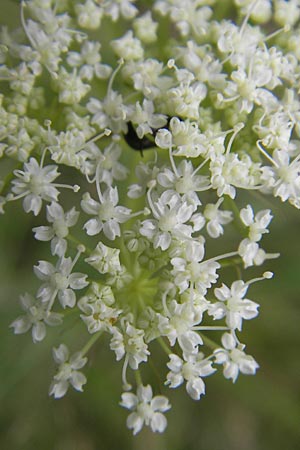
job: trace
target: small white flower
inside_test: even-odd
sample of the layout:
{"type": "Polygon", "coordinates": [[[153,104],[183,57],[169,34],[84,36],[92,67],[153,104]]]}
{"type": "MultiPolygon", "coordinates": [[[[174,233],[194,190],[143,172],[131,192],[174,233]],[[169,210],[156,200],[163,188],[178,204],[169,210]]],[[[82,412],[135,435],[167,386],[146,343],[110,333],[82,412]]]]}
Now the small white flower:
{"type": "Polygon", "coordinates": [[[128,364],[133,370],[137,370],[140,363],[147,361],[150,354],[148,347],[144,340],[144,330],[135,328],[133,325],[128,322],[127,321],[124,325],[122,330],[120,331],[116,328],[112,329],[112,338],[110,344],[110,348],[115,352],[117,361],[121,360],[125,355],[128,360],[128,364]]]}
{"type": "Polygon", "coordinates": [[[133,411],[128,417],[127,422],[127,427],[133,430],[134,435],[141,431],[143,425],[150,426],[153,432],[163,432],[167,425],[167,421],[165,417],[162,413],[168,411],[171,407],[168,400],[165,396],[157,396],[153,397],[152,389],[150,385],[145,386],[139,385],[137,389],[137,395],[127,392],[123,393],[122,396],[121,406],[133,411]]]}
{"type": "Polygon", "coordinates": [[[176,300],[172,300],[165,311],[166,317],[161,315],[160,316],[160,320],[158,327],[162,335],[168,338],[171,346],[175,346],[176,340],[185,354],[196,354],[198,351],[198,346],[203,344],[201,336],[193,328],[201,322],[203,309],[187,303],[179,304],[176,300]]]}
{"type": "Polygon", "coordinates": [[[118,39],[111,41],[111,45],[114,51],[119,58],[123,58],[126,61],[134,60],[138,60],[143,58],[144,52],[143,48],[139,39],[133,37],[133,33],[130,29],[124,36],[118,39]]]}
{"type": "Polygon", "coordinates": [[[77,3],[74,8],[77,18],[78,24],[83,28],[94,30],[100,27],[101,21],[103,14],[103,8],[96,5],[94,1],[90,0],[86,0],[84,4],[77,3]]]}
{"type": "Polygon", "coordinates": [[[59,102],[64,104],[73,105],[79,103],[86,94],[90,91],[91,87],[89,84],[84,83],[79,75],[78,76],[76,70],[73,70],[72,73],[68,73],[64,67],[62,67],[59,72],[58,77],[55,81],[55,83],[59,92],[59,102]]]}
{"type": "Polygon", "coordinates": [[[154,114],[154,105],[152,101],[145,99],[143,100],[142,107],[138,101],[135,106],[135,110],[131,113],[130,118],[133,123],[138,125],[136,128],[136,132],[137,136],[141,139],[143,138],[145,134],[153,134],[153,129],[161,128],[165,125],[167,120],[167,116],[160,114],[154,114]]]}
{"type": "Polygon", "coordinates": [[[80,352],[73,354],[70,358],[68,349],[65,344],[61,344],[58,348],[53,348],[53,356],[56,363],[59,364],[57,372],[50,387],[49,394],[54,396],[55,398],[59,398],[63,397],[66,393],[70,383],[76,391],[83,391],[83,386],[87,380],[84,374],[79,371],[87,362],[87,358],[82,356],[80,352]]]}
{"type": "Polygon", "coordinates": [[[218,277],[217,271],[220,267],[219,263],[215,261],[203,261],[205,251],[203,242],[194,242],[186,243],[186,253],[183,255],[176,256],[171,259],[171,263],[173,267],[172,274],[174,277],[174,283],[179,288],[181,293],[188,289],[191,283],[197,290],[201,294],[205,295],[208,288],[217,281],[218,277]]]}
{"type": "Polygon", "coordinates": [[[240,213],[240,217],[243,223],[250,229],[248,235],[251,242],[257,242],[261,239],[263,234],[270,232],[267,228],[272,218],[271,211],[269,210],[263,210],[258,212],[254,218],[254,213],[250,204],[245,208],[241,209],[240,213]]]}
{"type": "Polygon", "coordinates": [[[56,201],[59,194],[59,192],[56,187],[51,184],[60,175],[57,171],[58,167],[56,165],[40,166],[35,158],[31,157],[29,161],[24,164],[24,170],[15,170],[14,174],[17,178],[12,181],[13,187],[11,191],[19,197],[24,197],[23,204],[24,210],[27,212],[33,211],[34,215],[38,215],[42,207],[42,201],[44,200],[49,202],[56,201]]]}
{"type": "Polygon", "coordinates": [[[265,251],[261,248],[259,246],[256,242],[251,241],[250,239],[246,238],[241,241],[238,248],[238,253],[242,259],[244,263],[244,267],[246,268],[255,265],[259,265],[263,264],[263,263],[267,257],[265,251]]]}
{"type": "Polygon", "coordinates": [[[245,346],[240,344],[238,346],[236,340],[230,333],[224,333],[222,337],[222,344],[225,349],[217,349],[213,352],[216,358],[216,364],[223,364],[223,373],[225,378],[230,379],[235,382],[240,372],[246,375],[251,375],[255,374],[259,366],[252,356],[248,355],[243,351],[245,346]]]}
{"type": "Polygon", "coordinates": [[[229,328],[241,330],[242,328],[242,319],[248,320],[252,319],[258,315],[258,309],[259,305],[251,300],[244,298],[247,292],[248,284],[245,284],[242,280],[238,280],[233,282],[230,289],[223,283],[221,287],[214,290],[215,296],[221,301],[210,305],[208,313],[218,320],[226,316],[226,323],[229,328]]]}
{"type": "Polygon", "coordinates": [[[133,3],[137,0],[109,0],[105,2],[103,6],[105,11],[105,14],[111,17],[112,21],[116,22],[119,18],[121,16],[125,19],[130,20],[128,19],[132,19],[138,14],[138,10],[137,8],[133,3]]]}
{"type": "Polygon", "coordinates": [[[32,338],[34,343],[42,341],[46,335],[46,328],[45,324],[52,326],[56,326],[62,324],[62,314],[57,313],[47,310],[47,304],[42,303],[38,300],[33,298],[30,294],[26,293],[20,297],[21,305],[26,314],[19,317],[11,323],[10,327],[14,328],[14,334],[22,334],[26,332],[31,329],[32,334],[32,338]]]}
{"type": "Polygon", "coordinates": [[[79,68],[79,76],[83,79],[91,80],[95,76],[101,79],[105,79],[109,77],[111,73],[112,69],[109,65],[103,64],[100,63],[101,59],[100,51],[101,45],[99,42],[85,41],[82,46],[80,53],[76,52],[69,52],[67,57],[67,61],[70,66],[79,68]]]}
{"type": "Polygon", "coordinates": [[[113,274],[117,272],[121,271],[121,266],[119,257],[120,253],[119,249],[109,247],[105,245],[100,241],[89,257],[84,260],[91,265],[96,269],[102,274],[108,273],[113,274]]]}
{"type": "Polygon", "coordinates": [[[55,267],[50,263],[46,261],[39,261],[38,265],[34,267],[34,271],[37,277],[45,282],[41,286],[38,291],[37,296],[44,303],[53,302],[57,295],[60,302],[63,307],[74,307],[76,302],[76,297],[74,290],[82,289],[88,285],[87,276],[86,274],[78,273],[72,273],[74,263],[71,258],[61,257],[55,267]]]}
{"type": "Polygon", "coordinates": [[[220,198],[216,204],[210,204],[212,203],[206,205],[203,214],[207,222],[207,226],[206,224],[208,234],[213,238],[217,238],[224,233],[223,225],[230,223],[233,219],[233,215],[231,211],[220,211],[219,208],[224,199],[220,198]]]}
{"type": "Polygon", "coordinates": [[[117,92],[110,90],[107,94],[102,101],[93,97],[90,98],[87,104],[87,109],[92,115],[91,124],[97,124],[100,129],[104,129],[108,128],[114,133],[119,133],[127,131],[127,122],[128,108],[124,104],[122,95],[117,92]]]}
{"type": "Polygon", "coordinates": [[[199,191],[203,191],[209,188],[209,182],[208,177],[202,175],[194,174],[195,170],[191,162],[184,159],[180,163],[176,168],[176,172],[175,172],[169,168],[165,168],[163,171],[158,174],[157,179],[158,183],[165,188],[172,189],[182,196],[182,200],[196,207],[201,204],[201,202],[197,193],[199,191]]]}
{"type": "Polygon", "coordinates": [[[153,243],[154,249],[159,247],[163,250],[168,249],[171,244],[172,238],[183,239],[187,237],[191,237],[192,227],[186,223],[191,217],[195,207],[184,202],[182,202],[179,195],[165,191],[156,202],[150,205],[155,218],[146,220],[141,223],[140,233],[144,236],[148,237],[153,243]]]}
{"type": "Polygon", "coordinates": [[[52,223],[52,226],[42,226],[33,228],[33,232],[35,233],[35,239],[42,241],[47,241],[51,240],[51,250],[53,255],[57,255],[61,257],[65,254],[67,247],[67,242],[65,238],[69,235],[69,228],[75,225],[77,221],[80,213],[73,208],[65,214],[62,207],[58,203],[54,202],[47,206],[47,218],[48,222],[52,223]]]}
{"type": "Polygon", "coordinates": [[[175,354],[169,354],[170,362],[166,364],[170,371],[167,375],[167,380],[165,384],[170,386],[170,388],[175,388],[181,385],[186,379],[186,391],[193,400],[200,400],[201,395],[205,394],[205,385],[202,377],[209,376],[217,370],[212,367],[212,361],[205,360],[202,352],[197,354],[189,354],[182,359],[175,354]]]}
{"type": "Polygon", "coordinates": [[[136,34],[139,39],[143,42],[147,44],[154,43],[157,39],[157,34],[156,34],[158,26],[158,23],[153,21],[150,10],[146,12],[146,13],[139,17],[135,19],[133,23],[133,27],[136,34]]]}
{"type": "Polygon", "coordinates": [[[88,328],[89,333],[94,333],[102,330],[110,332],[112,328],[117,321],[119,316],[122,311],[111,307],[115,300],[112,290],[109,286],[102,286],[93,282],[88,293],[78,301],[78,306],[83,313],[80,316],[88,328]]]}
{"type": "Polygon", "coordinates": [[[108,239],[112,240],[121,235],[120,225],[119,224],[127,221],[130,216],[131,210],[122,206],[117,206],[119,199],[117,187],[112,187],[108,186],[101,196],[101,203],[94,200],[89,193],[84,194],[81,204],[83,211],[90,215],[95,216],[84,224],[84,228],[89,236],[93,236],[100,233],[103,229],[104,234],[108,239]]]}

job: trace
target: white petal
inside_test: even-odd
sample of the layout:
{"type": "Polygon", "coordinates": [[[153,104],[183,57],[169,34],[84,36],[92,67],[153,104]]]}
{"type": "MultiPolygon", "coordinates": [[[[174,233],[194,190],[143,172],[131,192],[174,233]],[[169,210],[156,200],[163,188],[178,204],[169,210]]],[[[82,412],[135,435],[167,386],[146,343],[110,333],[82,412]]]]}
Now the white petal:
{"type": "Polygon", "coordinates": [[[198,378],[194,378],[188,381],[186,385],[186,389],[191,398],[195,400],[199,400],[201,396],[201,395],[205,394],[205,385],[202,379],[200,377],[198,378]]]}
{"type": "Polygon", "coordinates": [[[22,334],[28,331],[31,327],[31,322],[27,316],[22,316],[18,318],[10,324],[10,327],[14,328],[14,334],[22,334]]]}
{"type": "Polygon", "coordinates": [[[95,218],[91,219],[85,223],[83,228],[87,231],[86,232],[89,236],[93,236],[99,233],[102,229],[103,224],[102,223],[99,219],[95,218]]]}
{"type": "Polygon", "coordinates": [[[57,348],[53,348],[53,356],[56,363],[61,364],[68,360],[69,354],[68,348],[63,344],[59,344],[61,345],[57,348]]]}
{"type": "Polygon", "coordinates": [[[81,289],[85,287],[89,284],[87,280],[86,281],[87,276],[86,274],[78,273],[74,273],[70,275],[69,280],[69,284],[71,288],[76,290],[81,289]]]}
{"type": "Polygon", "coordinates": [[[48,241],[52,239],[54,235],[55,234],[53,229],[51,227],[47,226],[39,226],[41,227],[36,227],[31,230],[36,234],[34,235],[35,239],[42,241],[48,241]]]}
{"type": "Polygon", "coordinates": [[[123,393],[121,397],[122,400],[120,404],[124,407],[131,410],[135,409],[138,403],[138,399],[136,395],[135,394],[126,392],[127,393],[123,393]]]}
{"type": "Polygon", "coordinates": [[[142,429],[144,422],[144,420],[136,413],[134,412],[130,414],[127,419],[126,424],[129,429],[133,429],[133,433],[134,435],[138,433],[142,429]]]}
{"type": "Polygon", "coordinates": [[[36,323],[35,323],[32,328],[32,335],[33,341],[34,343],[42,341],[46,335],[46,327],[44,323],[40,321],[36,323]]]}
{"type": "Polygon", "coordinates": [[[86,377],[83,373],[76,371],[74,371],[71,376],[70,380],[70,384],[78,391],[82,391],[83,390],[82,387],[87,381],[86,377]]]}
{"type": "Polygon", "coordinates": [[[60,302],[64,309],[67,306],[72,308],[73,307],[75,306],[76,302],[76,298],[75,294],[72,289],[64,289],[64,290],[58,292],[58,298],[60,302]]]}
{"type": "Polygon", "coordinates": [[[56,382],[52,384],[50,388],[49,395],[54,395],[55,398],[59,398],[63,397],[66,393],[68,389],[68,382],[66,381],[61,381],[57,383],[56,382]]]}
{"type": "Polygon", "coordinates": [[[167,420],[163,414],[159,413],[154,413],[151,419],[150,425],[153,432],[158,432],[162,433],[165,429],[167,425],[167,420]]]}
{"type": "Polygon", "coordinates": [[[151,401],[151,406],[154,411],[157,411],[164,412],[170,409],[171,407],[171,406],[167,397],[163,396],[155,396],[151,401]]]}

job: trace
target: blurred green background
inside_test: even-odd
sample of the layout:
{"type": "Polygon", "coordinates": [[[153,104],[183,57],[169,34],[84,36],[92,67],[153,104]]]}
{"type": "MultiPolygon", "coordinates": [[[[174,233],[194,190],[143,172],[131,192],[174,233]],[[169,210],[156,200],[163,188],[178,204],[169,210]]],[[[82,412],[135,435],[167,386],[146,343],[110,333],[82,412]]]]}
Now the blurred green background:
{"type": "MultiPolygon", "coordinates": [[[[247,343],[247,351],[254,356],[260,365],[260,369],[255,377],[241,376],[235,385],[218,374],[206,380],[207,394],[200,402],[193,402],[186,394],[184,387],[167,391],[173,406],[167,416],[169,425],[164,435],[156,435],[145,429],[134,438],[124,424],[128,413],[118,405],[121,393],[121,364],[117,364],[113,353],[107,350],[105,341],[91,352],[89,366],[85,371],[89,379],[83,394],[70,390],[64,399],[56,400],[48,397],[48,389],[54,370],[50,347],[62,340],[71,341],[76,324],[70,323],[70,337],[64,333],[57,336],[57,329],[48,332],[47,339],[40,344],[33,345],[30,334],[15,336],[8,325],[21,313],[18,300],[19,295],[27,290],[33,293],[38,285],[31,268],[39,260],[47,257],[46,246],[34,241],[30,228],[41,224],[41,220],[25,214],[19,205],[8,205],[6,216],[0,216],[0,407],[0,450],[128,450],[156,449],[160,450],[300,450],[300,225],[300,212],[287,205],[275,201],[262,207],[272,207],[275,218],[271,226],[271,235],[264,238],[263,247],[270,252],[281,252],[281,259],[268,262],[259,272],[270,269],[276,273],[274,279],[252,286],[248,296],[261,304],[259,317],[244,326],[242,341],[247,343]]],[[[11,25],[15,22],[18,12],[18,3],[1,0],[2,17],[1,22],[11,25]]],[[[162,381],[165,370],[160,373],[162,381]]]]}

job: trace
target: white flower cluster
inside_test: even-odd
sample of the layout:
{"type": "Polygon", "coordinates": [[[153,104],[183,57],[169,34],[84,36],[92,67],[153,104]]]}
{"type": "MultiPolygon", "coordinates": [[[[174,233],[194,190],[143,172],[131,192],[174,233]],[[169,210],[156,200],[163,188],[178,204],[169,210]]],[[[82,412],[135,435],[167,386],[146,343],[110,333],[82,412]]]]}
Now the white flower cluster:
{"type": "Polygon", "coordinates": [[[152,387],[142,380],[148,378],[147,363],[158,346],[168,355],[162,377],[165,385],[175,389],[184,383],[189,397],[198,401],[205,392],[204,378],[221,369],[225,377],[235,382],[239,374],[254,374],[259,366],[240,341],[243,321],[257,317],[259,304],[247,297],[251,283],[273,277],[268,270],[260,277],[250,279],[243,271],[278,256],[265,252],[260,241],[268,229],[272,216],[270,209],[261,210],[251,200],[251,192],[276,197],[300,209],[300,102],[299,1],[265,0],[185,0],[158,0],[152,3],[129,0],[76,0],[72,2],[49,0],[21,1],[22,32],[14,33],[3,27],[0,34],[0,157],[6,167],[14,167],[0,182],[0,211],[22,198],[24,211],[44,218],[45,223],[33,228],[35,239],[50,243],[51,261],[39,261],[33,271],[41,283],[35,295],[25,294],[20,297],[24,313],[10,324],[17,335],[31,330],[34,343],[44,340],[48,326],[65,326],[64,315],[72,309],[87,336],[86,345],[71,355],[63,342],[53,352],[58,367],[49,394],[62,398],[70,385],[80,392],[87,380],[81,371],[87,360],[86,354],[104,332],[108,335],[111,349],[123,364],[122,377],[123,390],[121,405],[130,410],[127,425],[136,434],[146,424],[154,431],[163,432],[167,423],[164,414],[171,407],[165,396],[153,396],[152,387]],[[107,24],[105,42],[110,41],[110,48],[102,47],[102,24],[107,24]],[[118,20],[127,21],[127,30],[123,36],[118,20]],[[225,16],[226,11],[234,11],[234,20],[225,16]],[[229,284],[225,277],[231,267],[232,271],[229,284]],[[70,173],[77,184],[69,186],[70,173]],[[226,236],[234,228],[234,239],[226,236]],[[82,272],[74,271],[77,264],[82,272]]]}

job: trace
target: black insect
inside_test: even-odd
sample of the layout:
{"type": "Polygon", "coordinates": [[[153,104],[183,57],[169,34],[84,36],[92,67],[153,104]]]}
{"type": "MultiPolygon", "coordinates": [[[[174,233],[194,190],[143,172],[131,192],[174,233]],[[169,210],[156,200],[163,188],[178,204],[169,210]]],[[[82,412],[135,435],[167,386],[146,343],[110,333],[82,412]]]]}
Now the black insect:
{"type": "MultiPolygon", "coordinates": [[[[130,120],[127,124],[128,130],[126,134],[124,134],[124,138],[127,144],[134,150],[140,151],[142,157],[143,155],[143,151],[149,149],[156,147],[155,138],[157,132],[160,128],[156,129],[152,128],[153,135],[147,135],[150,137],[144,136],[143,138],[139,138],[133,125],[130,120]]],[[[167,120],[166,124],[163,128],[169,129],[169,124],[172,117],[167,116],[167,120]]],[[[183,119],[178,118],[181,120],[183,119]]]]}
{"type": "Polygon", "coordinates": [[[142,156],[143,156],[143,150],[149,149],[155,147],[156,147],[155,141],[154,140],[150,140],[148,137],[144,136],[143,138],[139,138],[136,132],[131,121],[130,120],[127,124],[128,130],[126,134],[124,134],[124,138],[127,144],[134,150],[140,151],[142,156]]]}

